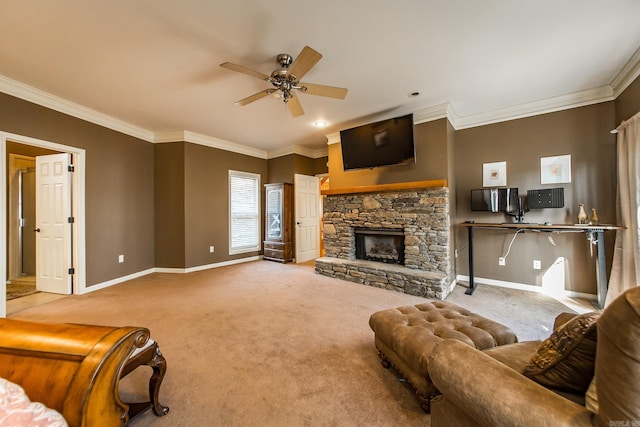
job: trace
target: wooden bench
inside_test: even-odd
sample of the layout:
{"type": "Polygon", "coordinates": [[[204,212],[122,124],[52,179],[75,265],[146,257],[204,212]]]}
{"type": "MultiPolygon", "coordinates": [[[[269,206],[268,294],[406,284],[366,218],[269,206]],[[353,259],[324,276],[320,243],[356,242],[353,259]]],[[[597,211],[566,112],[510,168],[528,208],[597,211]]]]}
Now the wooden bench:
{"type": "Polygon", "coordinates": [[[127,425],[130,418],[151,407],[156,415],[166,415],[168,408],[158,404],[158,391],[167,366],[155,342],[151,342],[149,329],[138,327],[110,327],[104,326],[29,322],[11,319],[0,319],[0,376],[22,387],[31,401],[40,402],[61,413],[70,426],[118,426],[127,425]],[[150,402],[130,405],[120,400],[118,389],[120,379],[141,365],[150,365],[154,371],[149,384],[150,402]]]}

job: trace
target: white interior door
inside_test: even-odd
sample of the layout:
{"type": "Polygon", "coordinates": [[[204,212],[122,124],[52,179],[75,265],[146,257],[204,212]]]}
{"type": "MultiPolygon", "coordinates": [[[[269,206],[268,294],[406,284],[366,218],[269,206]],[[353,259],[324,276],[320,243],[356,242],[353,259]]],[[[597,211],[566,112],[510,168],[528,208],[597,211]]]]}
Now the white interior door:
{"type": "Polygon", "coordinates": [[[315,259],[320,256],[320,186],[319,178],[305,175],[295,174],[294,181],[295,215],[295,242],[296,262],[299,263],[315,259]]]}
{"type": "Polygon", "coordinates": [[[71,224],[69,220],[71,216],[71,173],[69,172],[70,154],[63,153],[54,155],[40,156],[36,157],[36,286],[39,291],[64,294],[71,294],[72,289],[71,276],[68,271],[71,266],[71,224]]]}

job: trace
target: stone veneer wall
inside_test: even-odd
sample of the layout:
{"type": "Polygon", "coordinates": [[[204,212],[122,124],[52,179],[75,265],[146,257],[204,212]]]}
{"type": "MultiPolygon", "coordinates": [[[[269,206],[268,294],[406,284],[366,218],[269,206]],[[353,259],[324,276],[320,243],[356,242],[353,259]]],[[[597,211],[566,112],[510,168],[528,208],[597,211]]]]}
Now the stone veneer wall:
{"type": "Polygon", "coordinates": [[[443,299],[449,294],[452,274],[450,255],[450,239],[449,192],[448,187],[336,195],[328,195],[324,202],[324,234],[325,256],[316,260],[315,267],[317,273],[367,285],[389,289],[423,297],[443,299]],[[354,228],[364,228],[403,229],[405,236],[405,262],[404,266],[355,259],[355,239],[354,228]]]}

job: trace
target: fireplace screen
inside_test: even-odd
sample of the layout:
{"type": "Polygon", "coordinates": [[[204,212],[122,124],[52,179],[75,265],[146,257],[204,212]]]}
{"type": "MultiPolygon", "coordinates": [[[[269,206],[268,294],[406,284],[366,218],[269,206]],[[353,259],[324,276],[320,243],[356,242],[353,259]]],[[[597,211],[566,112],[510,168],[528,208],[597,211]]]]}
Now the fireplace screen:
{"type": "Polygon", "coordinates": [[[394,264],[404,265],[404,234],[403,230],[393,229],[355,229],[356,258],[359,259],[394,264]]]}

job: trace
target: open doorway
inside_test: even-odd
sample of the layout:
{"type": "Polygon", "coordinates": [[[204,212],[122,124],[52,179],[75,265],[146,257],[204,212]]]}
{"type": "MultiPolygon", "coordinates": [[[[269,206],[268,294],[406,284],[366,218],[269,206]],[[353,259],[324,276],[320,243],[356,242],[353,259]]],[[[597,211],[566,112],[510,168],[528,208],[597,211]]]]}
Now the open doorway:
{"type": "MultiPolygon", "coordinates": [[[[7,160],[1,163],[0,185],[7,187],[7,196],[0,201],[0,220],[5,226],[0,229],[0,239],[5,255],[0,257],[0,276],[5,280],[0,280],[0,317],[6,317],[8,291],[16,291],[14,284],[20,284],[25,288],[34,288],[38,262],[35,252],[35,232],[38,227],[35,223],[36,195],[35,184],[37,180],[35,166],[37,157],[48,156],[55,154],[65,153],[73,158],[74,171],[70,180],[72,184],[71,199],[72,208],[69,222],[73,228],[70,246],[71,254],[68,273],[73,284],[71,290],[74,294],[84,293],[86,287],[85,254],[85,217],[84,212],[85,150],[23,136],[0,132],[0,155],[7,160]]],[[[45,302],[47,298],[42,296],[33,301],[45,302]]],[[[25,300],[32,297],[28,295],[25,300]]]]}
{"type": "Polygon", "coordinates": [[[36,191],[35,168],[35,157],[17,154],[8,149],[8,174],[7,178],[8,186],[8,250],[7,301],[37,293],[35,280],[36,268],[36,258],[35,213],[36,191]]]}

